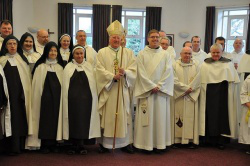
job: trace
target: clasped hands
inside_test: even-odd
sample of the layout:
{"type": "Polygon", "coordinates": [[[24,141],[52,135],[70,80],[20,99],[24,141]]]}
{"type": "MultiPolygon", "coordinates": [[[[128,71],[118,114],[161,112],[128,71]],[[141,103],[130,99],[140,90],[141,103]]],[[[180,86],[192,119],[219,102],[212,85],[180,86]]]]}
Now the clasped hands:
{"type": "Polygon", "coordinates": [[[192,88],[189,88],[185,93],[185,95],[187,95],[192,92],[192,88]]]}
{"type": "Polygon", "coordinates": [[[124,69],[122,68],[117,69],[119,70],[118,74],[116,74],[113,78],[113,79],[118,81],[119,80],[120,80],[122,76],[126,76],[124,75],[126,74],[124,69]]]}

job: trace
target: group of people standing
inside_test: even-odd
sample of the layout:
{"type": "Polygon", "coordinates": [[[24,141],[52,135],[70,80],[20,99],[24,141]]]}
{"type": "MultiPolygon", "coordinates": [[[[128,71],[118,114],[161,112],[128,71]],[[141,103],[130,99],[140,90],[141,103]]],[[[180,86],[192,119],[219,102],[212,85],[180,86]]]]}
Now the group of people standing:
{"type": "MultiPolygon", "coordinates": [[[[244,82],[240,80],[235,66],[228,57],[223,57],[223,46],[217,43],[210,48],[211,57],[200,57],[199,52],[194,56],[190,47],[184,47],[180,54],[180,58],[175,60],[175,53],[174,48],[170,46],[165,50],[160,45],[164,38],[160,38],[161,33],[154,29],[149,31],[147,38],[149,44],[135,57],[132,50],[124,47],[126,43],[125,32],[119,21],[114,21],[107,29],[109,36],[109,45],[97,52],[86,44],[86,34],[83,30],[79,30],[76,35],[77,44],[73,46],[72,37],[67,34],[60,35],[58,44],[49,40],[48,32],[42,29],[37,32],[37,42],[30,33],[25,33],[20,40],[13,36],[11,24],[7,19],[1,22],[1,40],[2,46],[0,56],[0,108],[1,114],[0,139],[0,149],[11,155],[17,155],[24,149],[36,150],[40,148],[43,153],[56,152],[60,149],[58,144],[64,143],[69,145],[67,154],[87,154],[84,144],[95,137],[100,146],[99,153],[105,153],[112,149],[120,148],[127,153],[134,153],[134,147],[149,153],[153,152],[162,153],[171,145],[176,148],[180,147],[179,144],[187,144],[190,148],[194,148],[201,143],[205,144],[209,143],[223,149],[229,138],[238,138],[238,120],[240,109],[240,100],[245,111],[242,115],[240,140],[244,143],[250,144],[249,123],[250,112],[246,110],[250,107],[249,88],[250,76],[247,77],[248,70],[242,70],[244,82]],[[241,83],[243,83],[241,97],[239,92],[241,83]]],[[[200,43],[200,37],[194,37],[193,40],[200,43]]]]}

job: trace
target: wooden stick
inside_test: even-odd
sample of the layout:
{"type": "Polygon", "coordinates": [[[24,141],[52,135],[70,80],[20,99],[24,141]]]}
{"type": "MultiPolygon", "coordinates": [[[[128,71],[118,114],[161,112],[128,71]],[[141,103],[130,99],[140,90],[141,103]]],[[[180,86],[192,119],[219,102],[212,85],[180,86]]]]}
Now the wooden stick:
{"type": "MultiPolygon", "coordinates": [[[[118,87],[117,98],[116,106],[115,121],[114,135],[113,140],[113,148],[112,149],[114,154],[115,147],[116,137],[117,122],[118,118],[117,119],[118,113],[118,108],[119,100],[120,86],[121,81],[122,82],[121,79],[118,83],[118,87]]],[[[123,53],[123,48],[122,46],[121,59],[120,67],[122,67],[123,53]]]]}

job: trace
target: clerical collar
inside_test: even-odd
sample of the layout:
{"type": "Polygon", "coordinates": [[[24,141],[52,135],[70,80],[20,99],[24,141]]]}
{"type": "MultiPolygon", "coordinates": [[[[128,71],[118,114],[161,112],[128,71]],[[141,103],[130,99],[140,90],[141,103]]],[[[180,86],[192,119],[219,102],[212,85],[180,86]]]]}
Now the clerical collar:
{"type": "Polygon", "coordinates": [[[194,53],[198,53],[202,50],[199,48],[200,49],[196,52],[197,51],[193,51],[194,53]]]}
{"type": "Polygon", "coordinates": [[[34,49],[33,48],[27,51],[23,49],[23,52],[27,55],[32,55],[30,54],[34,53],[34,49]]]}
{"type": "Polygon", "coordinates": [[[151,49],[155,49],[156,50],[160,48],[160,46],[159,46],[156,48],[152,48],[148,45],[149,48],[151,49]]]}
{"type": "Polygon", "coordinates": [[[70,49],[69,48],[65,49],[64,50],[61,46],[60,51],[62,53],[66,53],[70,51],[70,49]]]}
{"type": "Polygon", "coordinates": [[[46,60],[46,64],[51,65],[57,64],[58,60],[57,62],[57,59],[53,59],[47,58],[46,60]]]}
{"type": "MultiPolygon", "coordinates": [[[[212,57],[208,58],[207,57],[204,61],[207,63],[212,63],[216,62],[216,61],[212,59],[212,57]]],[[[223,57],[222,57],[217,61],[224,62],[230,62],[231,60],[227,58],[223,57]]]]}
{"type": "Polygon", "coordinates": [[[13,58],[17,55],[18,55],[17,51],[15,54],[6,53],[8,54],[6,54],[9,58],[13,58]]]}
{"type": "Polygon", "coordinates": [[[121,47],[115,48],[114,48],[109,45],[108,47],[112,50],[116,52],[118,52],[120,48],[121,47]]]}

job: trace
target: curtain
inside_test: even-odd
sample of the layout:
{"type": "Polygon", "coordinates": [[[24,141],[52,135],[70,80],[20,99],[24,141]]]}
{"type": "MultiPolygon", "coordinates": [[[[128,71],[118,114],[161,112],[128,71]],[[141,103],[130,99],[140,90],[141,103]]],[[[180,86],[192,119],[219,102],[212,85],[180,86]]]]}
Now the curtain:
{"type": "Polygon", "coordinates": [[[9,20],[11,23],[13,27],[13,15],[12,10],[13,4],[13,0],[0,0],[0,21],[5,20],[9,20]]]}
{"type": "Polygon", "coordinates": [[[205,38],[204,51],[208,53],[210,52],[210,48],[213,43],[214,34],[215,22],[215,7],[213,6],[209,7],[207,7],[206,14],[206,21],[205,38]]]}
{"type": "MultiPolygon", "coordinates": [[[[147,36],[148,32],[153,29],[160,30],[161,28],[161,14],[162,8],[160,7],[146,7],[146,25],[145,36],[147,36]]],[[[148,44],[147,39],[145,44],[148,44]]]]}
{"type": "Polygon", "coordinates": [[[111,5],[102,5],[94,4],[93,7],[93,48],[97,51],[102,48],[108,46],[109,41],[109,37],[106,29],[110,24],[110,19],[111,5]]]}
{"type": "Polygon", "coordinates": [[[73,4],[71,3],[58,3],[58,36],[60,36],[65,33],[69,34],[72,38],[73,36],[73,4]]]}
{"type": "Polygon", "coordinates": [[[250,50],[250,3],[249,5],[249,11],[248,24],[247,36],[246,45],[246,50],[250,50]]]}
{"type": "Polygon", "coordinates": [[[115,22],[113,21],[118,20],[120,22],[121,22],[122,12],[122,6],[120,5],[112,5],[112,22],[115,22]]]}

